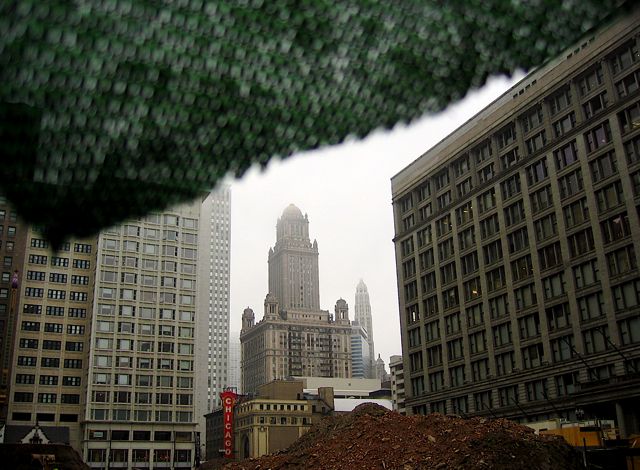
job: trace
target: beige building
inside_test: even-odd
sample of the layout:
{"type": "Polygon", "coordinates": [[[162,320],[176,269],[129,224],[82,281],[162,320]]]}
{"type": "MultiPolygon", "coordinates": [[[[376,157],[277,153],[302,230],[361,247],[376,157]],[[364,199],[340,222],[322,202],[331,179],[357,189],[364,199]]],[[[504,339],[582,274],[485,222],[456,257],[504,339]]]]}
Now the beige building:
{"type": "Polygon", "coordinates": [[[544,420],[555,417],[615,419],[623,435],[640,430],[637,402],[640,397],[640,280],[637,258],[640,248],[640,43],[640,15],[637,11],[589,36],[561,56],[540,67],[392,179],[396,253],[407,413],[494,414],[524,421],[544,420]]]}
{"type": "Polygon", "coordinates": [[[269,286],[272,290],[265,298],[263,319],[256,323],[254,311],[247,307],[242,315],[241,346],[242,389],[244,393],[256,392],[258,386],[277,379],[284,379],[294,376],[351,377],[351,328],[347,304],[342,298],[337,301],[333,315],[319,308],[318,254],[317,243],[309,240],[308,219],[296,206],[289,205],[277,223],[277,238],[275,247],[269,250],[269,286]],[[285,299],[282,304],[278,295],[285,299]]]}
{"type": "Polygon", "coordinates": [[[257,396],[246,401],[241,401],[236,405],[234,421],[235,449],[237,457],[242,458],[258,457],[262,455],[269,454],[288,447],[324,416],[332,413],[334,408],[332,388],[322,388],[318,390],[318,394],[311,397],[306,396],[303,392],[303,382],[295,380],[289,381],[276,380],[258,387],[257,396]]]}
{"type": "Polygon", "coordinates": [[[393,405],[393,409],[402,414],[406,414],[405,401],[404,370],[403,371],[404,364],[402,356],[396,355],[391,356],[389,365],[391,378],[391,388],[393,405]]]}
{"type": "Polygon", "coordinates": [[[85,461],[93,468],[147,468],[154,467],[189,468],[193,465],[197,438],[196,393],[195,382],[196,374],[205,375],[205,367],[200,371],[196,365],[195,333],[196,325],[196,294],[199,224],[201,201],[197,200],[104,231],[100,234],[91,336],[91,351],[88,370],[87,404],[84,419],[83,453],[85,461]]]}
{"type": "Polygon", "coordinates": [[[96,256],[96,238],[66,242],[55,253],[51,248],[48,241],[33,228],[28,227],[23,269],[19,274],[19,285],[20,297],[17,310],[11,380],[11,391],[7,426],[32,427],[36,422],[44,428],[55,428],[55,434],[80,451],[82,438],[81,428],[85,398],[90,326],[96,256]]]}

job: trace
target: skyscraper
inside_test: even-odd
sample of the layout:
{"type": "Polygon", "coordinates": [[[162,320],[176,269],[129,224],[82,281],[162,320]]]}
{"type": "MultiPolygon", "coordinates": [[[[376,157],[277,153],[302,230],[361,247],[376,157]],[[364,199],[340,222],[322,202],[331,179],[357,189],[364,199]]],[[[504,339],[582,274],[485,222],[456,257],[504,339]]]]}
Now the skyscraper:
{"type": "Polygon", "coordinates": [[[371,358],[369,348],[369,342],[366,329],[355,320],[352,323],[351,343],[352,361],[352,376],[355,378],[371,378],[371,358]]]}
{"type": "Polygon", "coordinates": [[[200,370],[206,369],[208,374],[196,377],[198,394],[206,389],[206,404],[203,397],[197,397],[198,418],[204,427],[204,415],[219,405],[219,395],[228,384],[228,372],[230,276],[231,193],[228,185],[224,185],[211,192],[204,200],[201,207],[199,238],[198,277],[198,293],[197,346],[200,350],[198,357],[206,362],[200,370]],[[206,384],[199,383],[206,379],[206,384]]]}
{"type": "Polygon", "coordinates": [[[190,467],[194,459],[197,426],[195,378],[207,372],[197,368],[195,331],[202,313],[197,311],[196,294],[197,283],[209,281],[197,277],[199,223],[202,200],[191,202],[106,230],[100,234],[92,321],[83,445],[85,459],[90,466],[102,467],[116,464],[132,467],[143,462],[190,467]]]}
{"type": "Polygon", "coordinates": [[[637,404],[640,397],[640,279],[637,258],[640,248],[640,54],[640,13],[639,9],[590,35],[565,53],[540,67],[392,179],[396,255],[407,413],[433,412],[496,415],[527,421],[559,417],[615,419],[623,435],[640,430],[637,404]]]}
{"type": "Polygon", "coordinates": [[[24,227],[27,243],[24,249],[24,260],[14,260],[24,266],[19,275],[18,289],[20,297],[15,314],[15,334],[8,419],[8,426],[20,430],[38,424],[48,433],[80,450],[82,439],[81,424],[84,412],[84,395],[88,355],[96,255],[96,238],[68,241],[54,252],[47,241],[34,227],[24,227]]]}
{"type": "Polygon", "coordinates": [[[373,333],[373,326],[370,301],[367,287],[361,278],[356,288],[354,309],[355,313],[355,320],[364,327],[367,333],[368,341],[368,364],[366,367],[367,378],[376,378],[375,371],[375,353],[373,333]]]}
{"type": "Polygon", "coordinates": [[[308,217],[301,212],[295,205],[290,204],[284,211],[276,226],[276,244],[269,252],[268,260],[269,266],[269,292],[274,295],[282,309],[313,310],[320,310],[319,295],[318,249],[317,241],[311,242],[309,236],[309,224],[308,217]]]}
{"type": "Polygon", "coordinates": [[[351,326],[346,302],[342,299],[337,300],[333,315],[319,307],[318,244],[309,240],[309,219],[293,203],[285,209],[276,226],[276,246],[269,250],[269,292],[265,298],[263,319],[256,324],[253,309],[248,308],[243,311],[241,336],[242,352],[242,388],[244,393],[256,392],[258,386],[276,379],[282,379],[295,376],[336,377],[351,377],[351,326]]]}

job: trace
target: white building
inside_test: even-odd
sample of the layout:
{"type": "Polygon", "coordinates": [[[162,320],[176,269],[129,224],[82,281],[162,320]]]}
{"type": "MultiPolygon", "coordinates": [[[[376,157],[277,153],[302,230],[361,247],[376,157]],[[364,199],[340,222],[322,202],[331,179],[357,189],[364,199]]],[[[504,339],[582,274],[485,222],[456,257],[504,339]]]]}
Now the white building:
{"type": "Polygon", "coordinates": [[[83,449],[85,461],[92,467],[138,467],[153,466],[192,467],[198,430],[195,404],[195,378],[203,373],[196,366],[195,332],[197,324],[196,295],[199,225],[201,201],[197,200],[104,231],[99,237],[90,346],[83,449]]]}
{"type": "Polygon", "coordinates": [[[235,388],[237,393],[242,393],[241,386],[241,350],[240,333],[237,331],[230,333],[229,340],[228,365],[228,378],[227,383],[229,387],[235,388]]]}
{"type": "Polygon", "coordinates": [[[368,372],[367,378],[376,378],[375,371],[375,357],[373,325],[372,319],[371,308],[368,290],[366,285],[361,278],[356,288],[355,301],[354,307],[355,313],[355,321],[362,325],[366,331],[368,336],[369,363],[366,368],[368,372]]]}

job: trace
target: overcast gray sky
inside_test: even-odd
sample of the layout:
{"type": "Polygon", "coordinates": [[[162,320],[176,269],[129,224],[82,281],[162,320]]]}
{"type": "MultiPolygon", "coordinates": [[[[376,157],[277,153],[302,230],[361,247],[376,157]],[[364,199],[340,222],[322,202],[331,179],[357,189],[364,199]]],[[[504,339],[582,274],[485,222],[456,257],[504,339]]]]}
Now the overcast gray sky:
{"type": "Polygon", "coordinates": [[[390,178],[507,90],[516,80],[497,76],[480,90],[471,92],[465,99],[439,114],[425,117],[408,126],[397,126],[391,131],[375,133],[363,140],[296,155],[283,161],[272,160],[264,172],[255,167],[240,180],[231,182],[231,331],[240,331],[242,312],[248,305],[255,311],[257,321],[262,318],[264,299],[268,289],[267,256],[269,248],[275,244],[275,224],[285,207],[292,202],[308,215],[310,236],[318,240],[321,308],[332,312],[339,297],[347,300],[353,320],[355,291],[358,282],[361,277],[368,287],[372,310],[375,346],[387,365],[392,354],[401,354],[395,258],[392,239],[394,235],[390,178]]]}

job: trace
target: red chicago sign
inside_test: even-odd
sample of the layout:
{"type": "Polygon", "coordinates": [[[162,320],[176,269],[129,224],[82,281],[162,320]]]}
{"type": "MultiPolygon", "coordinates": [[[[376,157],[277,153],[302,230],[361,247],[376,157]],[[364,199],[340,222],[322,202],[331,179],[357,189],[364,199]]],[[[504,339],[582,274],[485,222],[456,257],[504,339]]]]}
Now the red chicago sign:
{"type": "Polygon", "coordinates": [[[224,452],[225,458],[233,458],[233,408],[238,395],[232,391],[225,391],[220,394],[223,405],[223,421],[224,435],[223,439],[224,447],[224,452]]]}

